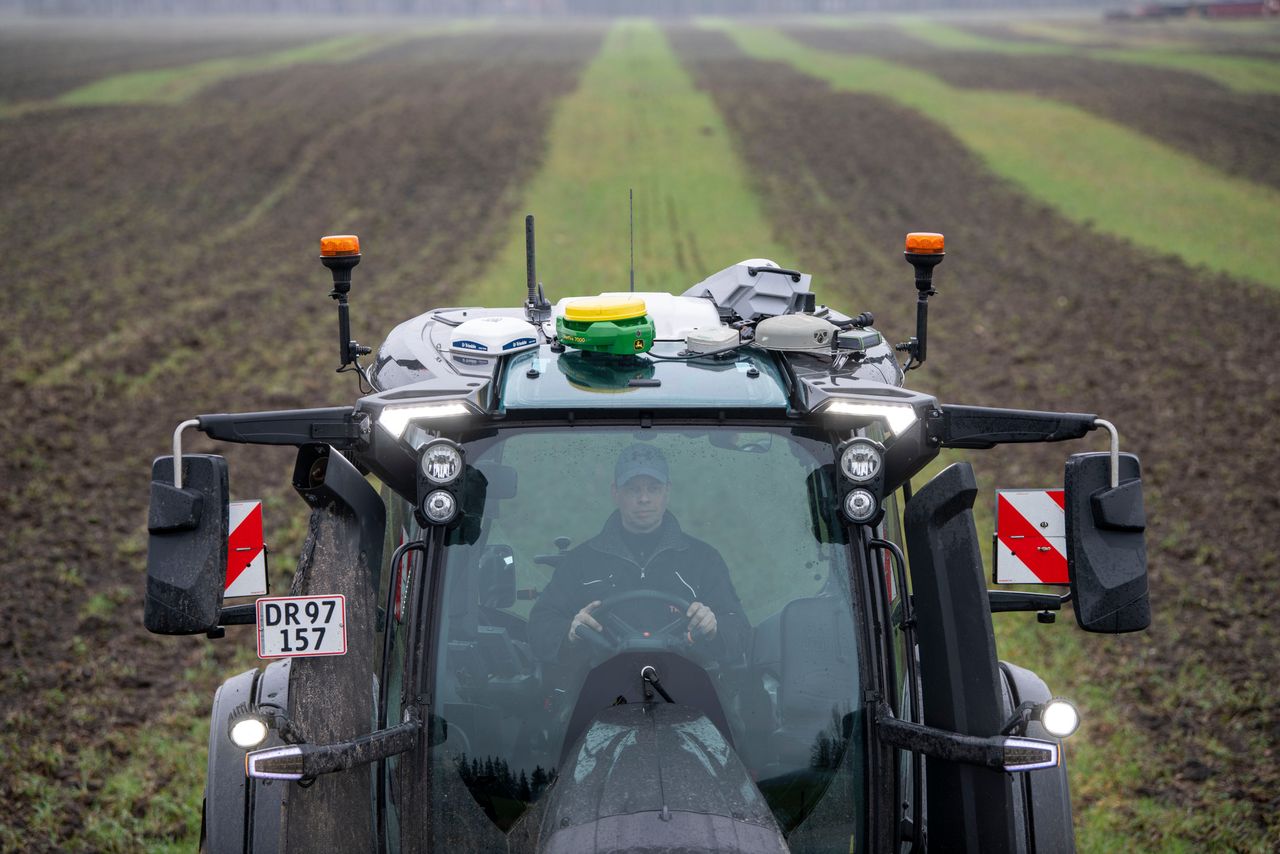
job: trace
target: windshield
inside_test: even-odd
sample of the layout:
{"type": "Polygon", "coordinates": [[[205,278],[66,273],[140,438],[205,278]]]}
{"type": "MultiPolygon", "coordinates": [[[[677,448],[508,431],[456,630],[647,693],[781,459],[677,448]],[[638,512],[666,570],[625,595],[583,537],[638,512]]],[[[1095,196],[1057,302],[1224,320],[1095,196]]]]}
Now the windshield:
{"type": "Polygon", "coordinates": [[[720,731],[751,781],[794,850],[862,834],[862,722],[858,718],[858,650],[848,584],[850,551],[835,510],[833,453],[826,437],[805,428],[656,427],[645,429],[602,427],[509,430],[466,444],[467,464],[482,476],[484,499],[469,498],[471,515],[448,535],[435,674],[435,708],[448,725],[446,741],[433,748],[435,826],[466,827],[476,845],[502,844],[497,836],[534,833],[560,776],[583,773],[585,728],[609,705],[639,701],[639,668],[610,669],[617,661],[666,661],[661,687],[720,731]]]}

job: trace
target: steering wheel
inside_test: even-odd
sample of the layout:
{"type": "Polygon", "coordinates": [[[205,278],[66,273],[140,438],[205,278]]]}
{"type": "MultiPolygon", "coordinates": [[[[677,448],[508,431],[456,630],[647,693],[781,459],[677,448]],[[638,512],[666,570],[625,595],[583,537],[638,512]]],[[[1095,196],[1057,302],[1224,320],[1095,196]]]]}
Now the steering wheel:
{"type": "Polygon", "coordinates": [[[688,612],[692,602],[677,596],[654,590],[635,590],[606,597],[591,615],[606,629],[603,634],[581,624],[575,629],[576,636],[585,640],[601,651],[611,655],[627,650],[684,650],[692,646],[687,633],[688,612]],[[632,626],[615,612],[618,606],[636,601],[650,601],[666,604],[679,609],[679,616],[667,625],[652,631],[643,631],[632,626]]]}

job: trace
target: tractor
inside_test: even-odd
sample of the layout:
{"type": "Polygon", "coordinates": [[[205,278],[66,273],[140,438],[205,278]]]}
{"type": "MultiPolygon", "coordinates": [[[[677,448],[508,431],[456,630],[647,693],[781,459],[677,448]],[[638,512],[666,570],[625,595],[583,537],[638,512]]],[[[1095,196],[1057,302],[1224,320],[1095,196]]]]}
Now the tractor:
{"type": "Polygon", "coordinates": [[[527,217],[523,305],[433,308],[397,325],[375,352],[352,339],[348,297],[361,246],[353,234],[321,239],[338,311],[340,370],[356,372],[362,395],[352,404],[313,409],[201,415],[177,425],[171,453],[152,463],[144,623],[155,634],[226,637],[226,626],[253,625],[262,666],[225,680],[213,699],[202,831],[203,851],[584,852],[1069,851],[1074,845],[1064,746],[1080,716],[1033,672],[997,658],[991,613],[1022,610],[1050,623],[1067,603],[1084,632],[1137,632],[1150,623],[1140,462],[1120,449],[1116,427],[1094,415],[947,404],[905,382],[926,359],[928,305],[946,245],[940,233],[910,233],[904,245],[916,288],[916,334],[894,345],[864,312],[853,317],[818,301],[808,274],[756,258],[733,264],[677,294],[628,290],[567,296],[552,304],[537,276],[533,217],[527,217]],[[182,451],[190,429],[222,442],[296,446],[291,485],[310,510],[306,540],[287,591],[268,591],[261,504],[230,500],[226,458],[182,451]],[[1081,439],[1100,429],[1110,448],[1067,457],[1062,485],[998,491],[993,558],[984,560],[973,514],[979,491],[970,463],[932,464],[946,450],[1081,439]],[[988,581],[1049,585],[1053,589],[989,588],[988,581]]]}

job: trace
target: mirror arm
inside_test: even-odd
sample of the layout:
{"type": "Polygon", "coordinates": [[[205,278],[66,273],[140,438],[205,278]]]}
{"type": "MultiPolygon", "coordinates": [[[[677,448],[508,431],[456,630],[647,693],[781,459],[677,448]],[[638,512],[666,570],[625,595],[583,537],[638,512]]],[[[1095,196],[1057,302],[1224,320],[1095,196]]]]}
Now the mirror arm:
{"type": "Polygon", "coordinates": [[[989,589],[988,596],[991,613],[1023,611],[1057,611],[1071,599],[1069,592],[1063,595],[1022,591],[989,589]]]}
{"type": "Polygon", "coordinates": [[[173,450],[174,469],[173,473],[174,485],[176,489],[182,489],[183,468],[182,463],[182,435],[185,430],[192,427],[199,427],[199,419],[191,419],[182,422],[175,429],[172,442],[173,450]]]}
{"type": "Polygon", "coordinates": [[[234,443],[298,446],[319,443],[342,449],[351,448],[359,442],[368,440],[370,426],[366,416],[356,412],[352,405],[325,408],[200,415],[197,420],[199,429],[211,438],[234,443]]]}
{"type": "Polygon", "coordinates": [[[939,407],[939,413],[930,417],[927,422],[927,431],[930,442],[938,446],[952,448],[987,449],[999,444],[1053,442],[1080,439],[1101,424],[1095,415],[1082,413],[1065,413],[944,404],[939,407]]]}
{"type": "Polygon", "coordinates": [[[1110,436],[1110,484],[1113,489],[1119,486],[1119,436],[1116,427],[1108,421],[1101,419],[1095,419],[1095,425],[1106,429],[1110,436]]]}

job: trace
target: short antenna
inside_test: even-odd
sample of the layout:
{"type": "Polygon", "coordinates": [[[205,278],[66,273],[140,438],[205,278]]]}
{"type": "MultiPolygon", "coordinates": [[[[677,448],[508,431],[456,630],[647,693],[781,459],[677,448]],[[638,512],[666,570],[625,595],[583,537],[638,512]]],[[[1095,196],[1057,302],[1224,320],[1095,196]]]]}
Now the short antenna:
{"type": "Polygon", "coordinates": [[[536,273],[535,242],[535,222],[533,214],[528,214],[525,219],[526,247],[527,291],[527,298],[526,305],[533,306],[536,301],[536,286],[537,282],[536,273]]]}
{"type": "Polygon", "coordinates": [[[629,218],[630,240],[630,291],[635,292],[634,240],[634,206],[633,201],[634,193],[633,188],[629,188],[629,218]]]}
{"type": "Polygon", "coordinates": [[[526,247],[527,299],[525,305],[526,315],[531,322],[539,322],[549,320],[551,316],[551,307],[542,292],[541,285],[537,280],[536,269],[535,234],[534,215],[528,214],[525,221],[526,247]]]}

